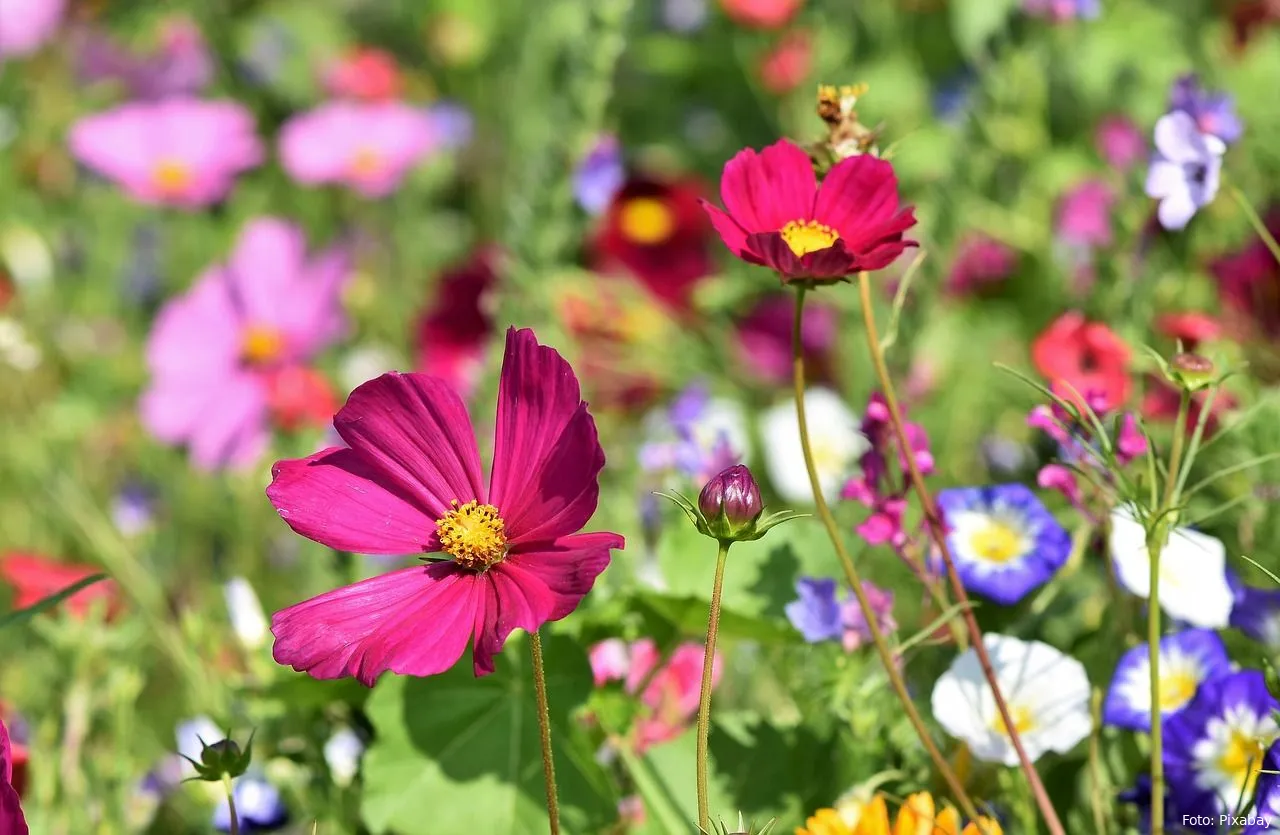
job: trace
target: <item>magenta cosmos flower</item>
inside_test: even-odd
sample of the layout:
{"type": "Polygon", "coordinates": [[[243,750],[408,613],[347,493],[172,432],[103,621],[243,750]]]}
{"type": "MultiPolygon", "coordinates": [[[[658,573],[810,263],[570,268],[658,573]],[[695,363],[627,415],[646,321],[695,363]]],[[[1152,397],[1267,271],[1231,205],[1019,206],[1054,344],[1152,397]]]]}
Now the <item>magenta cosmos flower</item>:
{"type": "Polygon", "coordinates": [[[261,218],[247,224],[228,262],[205,271],[186,294],[170,301],[158,316],[148,342],[147,359],[153,380],[141,400],[142,421],[160,441],[189,445],[194,463],[201,468],[248,465],[257,460],[268,442],[272,405],[297,376],[292,373],[342,334],[345,324],[339,294],[351,272],[346,252],[335,247],[308,260],[303,231],[279,219],[261,218]]]}
{"type": "Polygon", "coordinates": [[[24,56],[35,52],[56,33],[65,12],[66,0],[0,0],[0,62],[7,56],[24,56]]]}
{"type": "Polygon", "coordinates": [[[406,173],[444,141],[428,111],[397,102],[333,101],[289,120],[281,130],[280,153],[283,166],[290,176],[303,185],[341,184],[371,198],[383,197],[397,189],[406,173]]]}
{"type": "Polygon", "coordinates": [[[740,259],[774,269],[784,281],[834,281],[856,272],[884,268],[915,242],[903,239],[904,232],[916,223],[912,207],[900,208],[896,177],[890,162],[866,154],[846,158],[832,167],[819,187],[809,156],[797,146],[783,139],[759,153],[745,148],[726,164],[720,185],[725,210],[703,203],[724,243],[740,259]]]}
{"type": "Polygon", "coordinates": [[[555,350],[538,344],[532,331],[509,329],[499,388],[493,461],[488,484],[483,478],[474,433],[462,400],[446,380],[419,373],[390,373],[357,387],[333,421],[347,448],[330,448],[304,459],[278,462],[267,494],[283,519],[299,534],[336,549],[374,554],[443,553],[443,557],[340,588],[277,613],[272,620],[275,660],[320,679],[353,676],[370,687],[384,671],[424,677],[450,669],[471,641],[475,675],[493,673],[493,660],[514,628],[533,631],[572,612],[610,561],[609,549],[622,549],[623,537],[613,533],[578,533],[595,512],[604,454],[572,368],[555,350]]]}
{"type": "Polygon", "coordinates": [[[162,204],[191,208],[217,203],[229,193],[238,174],[261,163],[264,149],[254,131],[253,117],[242,105],[229,101],[203,101],[187,98],[173,98],[155,102],[135,102],[79,120],[73,127],[69,137],[71,153],[84,165],[121,186],[132,197],[147,204],[162,204]]]}

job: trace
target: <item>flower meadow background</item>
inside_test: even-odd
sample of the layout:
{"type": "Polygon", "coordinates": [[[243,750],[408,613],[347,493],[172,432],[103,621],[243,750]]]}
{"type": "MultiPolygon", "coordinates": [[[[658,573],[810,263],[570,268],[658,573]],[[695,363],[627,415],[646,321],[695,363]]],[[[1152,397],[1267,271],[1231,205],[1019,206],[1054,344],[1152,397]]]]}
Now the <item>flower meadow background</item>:
{"type": "MultiPolygon", "coordinates": [[[[739,212],[719,198],[725,162],[788,137],[837,159],[871,151],[889,159],[918,244],[872,274],[873,304],[919,466],[947,520],[949,541],[1023,740],[1068,833],[1148,831],[1151,705],[1146,646],[1150,516],[1125,505],[1129,486],[1163,484],[1183,384],[1231,371],[1221,390],[1192,396],[1189,426],[1204,425],[1162,561],[1161,699],[1167,832],[1268,831],[1256,821],[1218,827],[1219,813],[1280,814],[1278,768],[1275,684],[1264,673],[1280,642],[1280,486],[1280,267],[1248,214],[1277,232],[1279,9],[1272,0],[1025,0],[539,0],[100,2],[0,0],[0,574],[4,611],[40,608],[0,622],[0,716],[8,730],[0,815],[20,799],[31,833],[203,833],[232,827],[222,785],[189,778],[204,742],[253,739],[249,767],[234,786],[240,830],[309,833],[546,832],[542,766],[526,634],[515,630],[482,678],[480,655],[433,676],[319,680],[287,667],[327,639],[323,627],[272,638],[270,615],[340,586],[418,564],[418,559],[331,549],[294,534],[265,494],[274,463],[343,445],[331,421],[354,388],[391,370],[428,372],[465,400],[487,463],[507,327],[530,328],[574,368],[605,454],[592,530],[626,539],[574,612],[542,629],[564,832],[695,832],[695,731],[716,546],[654,490],[694,496],[726,466],[749,464],[769,510],[813,511],[790,387],[794,289],[726,248],[699,199],[739,212]],[[1027,380],[1101,412],[1105,427],[1080,419],[1027,380]],[[827,124],[815,112],[817,84],[867,85],[826,99],[827,124]],[[98,574],[107,575],[46,606],[45,598],[98,574]],[[1179,349],[1201,358],[1161,369],[1179,349]]],[[[822,525],[805,517],[731,548],[725,575],[709,753],[711,814],[813,835],[961,832],[953,798],[902,712],[822,525]]],[[[857,284],[833,283],[808,291],[802,333],[816,468],[879,624],[937,745],[979,808],[1009,833],[1047,832],[975,659],[899,461],[866,341],[857,284]]],[[[779,205],[782,175],[755,181],[761,205],[779,205]]],[[[424,616],[407,631],[451,635],[445,618],[424,616]]],[[[337,531],[349,518],[321,502],[316,518],[337,531]]]]}

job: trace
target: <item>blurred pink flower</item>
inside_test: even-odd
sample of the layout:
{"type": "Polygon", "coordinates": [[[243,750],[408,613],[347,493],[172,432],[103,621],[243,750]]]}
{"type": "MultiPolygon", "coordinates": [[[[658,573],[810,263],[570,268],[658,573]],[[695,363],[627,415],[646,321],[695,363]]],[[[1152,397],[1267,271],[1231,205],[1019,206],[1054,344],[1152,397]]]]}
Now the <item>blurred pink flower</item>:
{"type": "Polygon", "coordinates": [[[1113,238],[1110,212],[1116,196],[1103,180],[1089,179],[1071,188],[1063,197],[1059,205],[1056,234],[1064,241],[1070,244],[1097,247],[1109,246],[1113,238]]]}
{"type": "Polygon", "coordinates": [[[56,33],[65,12],[66,0],[0,0],[0,61],[7,57],[25,56],[35,52],[56,33]]]}
{"type": "MultiPolygon", "coordinates": [[[[794,301],[790,294],[777,294],[762,298],[736,326],[737,353],[748,373],[769,384],[780,385],[790,383],[792,372],[791,337],[794,315],[794,301]]],[[[801,336],[807,376],[810,383],[830,382],[833,375],[833,354],[835,349],[838,318],[837,310],[816,298],[805,307],[801,336]]]]}
{"type": "Polygon", "coordinates": [[[789,22],[797,13],[805,0],[720,0],[720,5],[728,17],[736,23],[745,27],[761,29],[777,29],[789,22]]]}
{"type": "Polygon", "coordinates": [[[391,99],[398,95],[402,86],[399,69],[395,57],[383,49],[363,48],[354,51],[333,64],[325,73],[324,84],[329,93],[334,96],[374,101],[391,99]]]}
{"type": "Polygon", "coordinates": [[[776,95],[783,95],[797,88],[808,78],[812,68],[814,50],[812,33],[803,29],[798,29],[785,35],[762,56],[759,68],[761,84],[768,91],[776,95]]]}
{"type": "MultiPolygon", "coordinates": [[[[856,598],[851,594],[841,607],[841,621],[843,629],[842,645],[846,652],[853,652],[874,640],[868,622],[856,598]]],[[[892,613],[894,602],[894,593],[890,590],[879,587],[870,582],[862,582],[862,588],[870,604],[871,610],[880,631],[885,634],[891,633],[898,628],[892,613]]]]}
{"type": "Polygon", "coordinates": [[[15,751],[5,724],[0,720],[0,831],[7,835],[29,835],[29,830],[21,806],[19,792],[14,784],[15,751]]]}
{"type": "Polygon", "coordinates": [[[136,102],[81,119],[72,128],[69,138],[70,150],[81,163],[121,186],[130,196],[142,202],[192,208],[217,203],[229,193],[238,174],[261,163],[264,151],[255,133],[252,115],[236,102],[174,98],[152,103],[136,102]]]}
{"type": "Polygon", "coordinates": [[[119,45],[109,35],[95,31],[80,32],[75,41],[78,74],[85,82],[118,81],[134,98],[152,100],[175,96],[188,96],[200,93],[211,82],[214,72],[213,59],[199,27],[186,16],[175,16],[161,23],[158,48],[149,53],[136,54],[119,45]]]}
{"type": "Polygon", "coordinates": [[[1124,115],[1113,115],[1104,118],[1098,125],[1095,135],[1095,145],[1099,153],[1108,164],[1120,171],[1125,171],[1146,158],[1149,152],[1146,136],[1136,124],[1124,115]]]}
{"type": "MultiPolygon", "coordinates": [[[[702,644],[688,642],[677,647],[666,664],[655,672],[655,668],[661,659],[654,640],[644,638],[629,644],[619,639],[608,639],[593,646],[589,653],[596,685],[600,686],[609,681],[622,680],[627,693],[635,694],[648,680],[640,699],[648,709],[637,722],[634,731],[634,739],[637,752],[642,753],[650,746],[676,738],[686,730],[698,709],[705,648],[702,644]]],[[[720,679],[722,663],[718,653],[713,661],[712,676],[713,688],[720,679]]]]}
{"type": "Polygon", "coordinates": [[[350,271],[347,253],[335,247],[308,259],[303,231],[291,224],[275,218],[259,218],[246,225],[227,264],[210,267],[187,293],[170,301],[157,317],[146,351],[152,381],[139,403],[144,424],[161,442],[189,445],[194,464],[203,469],[254,463],[267,446],[272,409],[287,407],[280,420],[299,420],[316,412],[305,403],[316,396],[316,387],[284,372],[303,364],[340,336],[346,326],[339,295],[350,271]]]}
{"type": "Polygon", "coordinates": [[[398,188],[407,172],[443,143],[434,121],[426,110],[398,102],[377,102],[333,101],[290,119],[281,129],[280,152],[282,164],[289,175],[303,185],[341,184],[351,188],[366,197],[375,198],[386,196],[398,188]]]}
{"type": "Polygon", "coordinates": [[[1017,254],[1008,246],[988,236],[981,234],[967,237],[962,241],[955,255],[945,286],[947,292],[956,295],[965,295],[977,292],[1007,279],[1017,266],[1017,254]]]}

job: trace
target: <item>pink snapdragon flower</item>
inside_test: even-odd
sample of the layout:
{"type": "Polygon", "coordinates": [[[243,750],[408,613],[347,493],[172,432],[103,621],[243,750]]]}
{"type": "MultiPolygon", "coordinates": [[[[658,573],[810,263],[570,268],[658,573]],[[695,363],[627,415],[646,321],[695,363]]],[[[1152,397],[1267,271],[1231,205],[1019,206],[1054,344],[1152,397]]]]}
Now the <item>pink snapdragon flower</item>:
{"type": "MultiPolygon", "coordinates": [[[[303,231],[279,219],[261,218],[247,224],[228,262],[208,268],[186,294],[170,301],[157,318],[148,342],[147,359],[152,378],[140,404],[144,424],[162,442],[189,445],[193,462],[200,468],[247,465],[256,461],[267,445],[274,408],[294,411],[298,385],[296,370],[343,334],[345,323],[339,295],[351,272],[347,253],[335,247],[308,259],[303,231]]],[[[286,422],[294,416],[281,413],[286,422]]]]}
{"type": "Polygon", "coordinates": [[[0,62],[9,57],[21,57],[34,53],[55,35],[65,13],[66,0],[0,0],[0,62]]]}
{"type": "Polygon", "coordinates": [[[79,120],[72,128],[69,138],[71,152],[79,161],[102,176],[120,185],[132,198],[144,203],[193,208],[217,203],[229,194],[237,175],[261,163],[264,152],[249,111],[235,102],[173,98],[155,102],[135,102],[79,120]]]}
{"type": "MultiPolygon", "coordinates": [[[[629,644],[617,638],[604,640],[591,648],[589,655],[596,686],[621,679],[627,692],[634,694],[644,685],[640,698],[647,709],[637,721],[633,731],[633,740],[637,753],[643,753],[648,747],[677,738],[687,729],[698,709],[705,648],[702,644],[688,642],[677,647],[665,665],[655,671],[661,657],[653,640],[644,638],[629,644]]],[[[722,670],[721,658],[717,653],[712,666],[712,687],[718,683],[722,670]]]]}
{"type": "Polygon", "coordinates": [[[340,100],[330,102],[292,118],[282,128],[280,139],[280,157],[286,172],[300,184],[311,186],[334,184],[346,186],[369,198],[384,197],[397,189],[408,172],[444,142],[431,115],[425,110],[394,101],[370,102],[340,100]]]}
{"type": "Polygon", "coordinates": [[[474,673],[479,676],[494,672],[494,659],[514,629],[532,632],[573,612],[610,560],[610,550],[623,548],[623,537],[613,533],[578,533],[596,511],[604,454],[572,368],[555,350],[539,344],[531,330],[508,330],[498,396],[493,461],[487,483],[483,476],[474,431],[462,400],[447,381],[420,373],[387,373],[356,388],[334,418],[334,428],[349,448],[331,447],[304,459],[277,462],[267,494],[282,518],[299,534],[335,549],[372,554],[420,554],[426,562],[331,591],[276,613],[272,619],[275,661],[322,680],[352,675],[369,687],[385,672],[425,677],[450,669],[471,643],[474,673]]]}

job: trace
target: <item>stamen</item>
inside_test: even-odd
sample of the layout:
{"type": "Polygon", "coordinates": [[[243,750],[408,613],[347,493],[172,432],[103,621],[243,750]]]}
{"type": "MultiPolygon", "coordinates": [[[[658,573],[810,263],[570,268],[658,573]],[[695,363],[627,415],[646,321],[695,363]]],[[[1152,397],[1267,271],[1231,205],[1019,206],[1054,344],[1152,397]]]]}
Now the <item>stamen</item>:
{"type": "Polygon", "coordinates": [[[788,222],[780,231],[782,238],[797,257],[830,248],[841,236],[832,228],[814,221],[803,221],[797,220],[788,222]]]}
{"type": "Polygon", "coordinates": [[[437,523],[437,534],[443,551],[451,555],[457,564],[481,572],[502,560],[506,554],[505,524],[494,505],[481,504],[474,500],[460,505],[455,499],[450,510],[437,523]]]}

